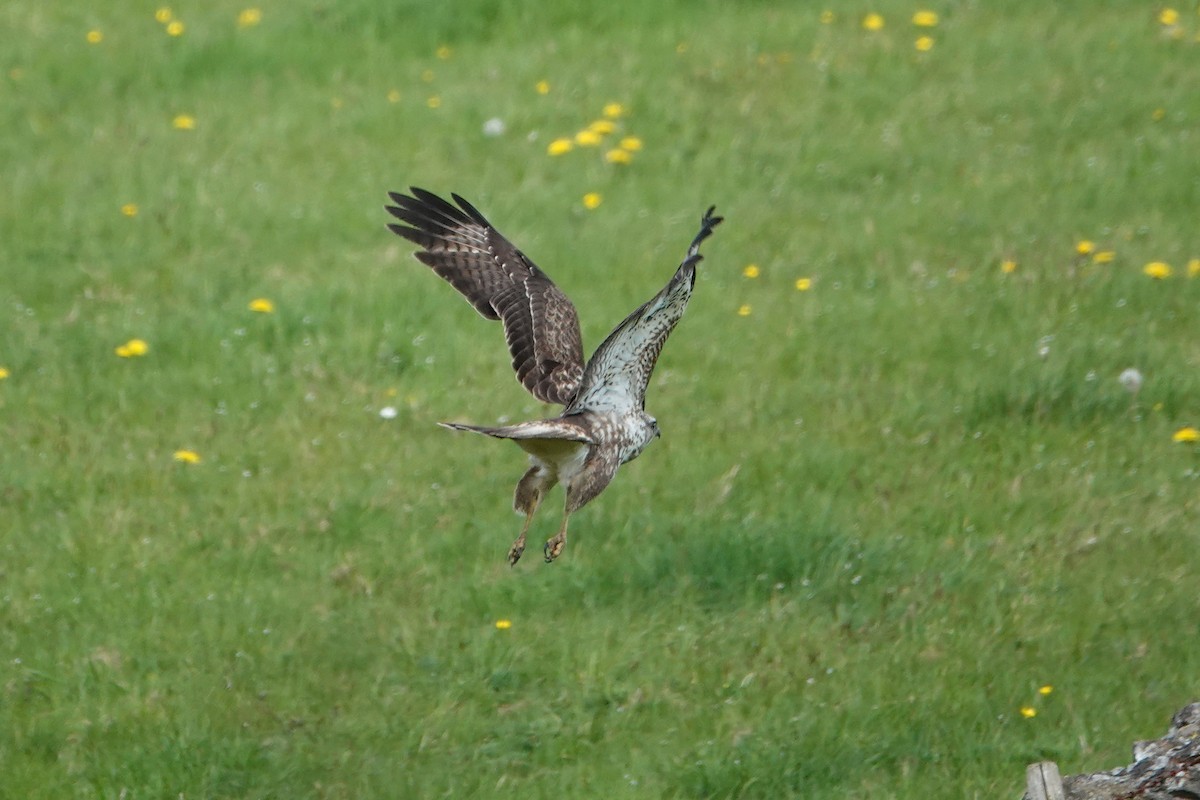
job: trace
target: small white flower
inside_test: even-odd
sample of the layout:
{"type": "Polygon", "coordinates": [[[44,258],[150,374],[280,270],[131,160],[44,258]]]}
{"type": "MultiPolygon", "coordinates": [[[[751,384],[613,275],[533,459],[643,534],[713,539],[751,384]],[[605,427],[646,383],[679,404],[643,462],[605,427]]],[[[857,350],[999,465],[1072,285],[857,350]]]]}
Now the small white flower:
{"type": "Polygon", "coordinates": [[[1132,394],[1137,394],[1144,382],[1144,376],[1138,369],[1131,367],[1122,371],[1118,377],[1118,381],[1126,390],[1132,394]]]}
{"type": "Polygon", "coordinates": [[[398,414],[397,409],[393,406],[385,406],[379,410],[379,415],[382,419],[389,420],[396,418],[398,414]]]}
{"type": "Polygon", "coordinates": [[[496,116],[487,120],[483,126],[483,134],[488,137],[498,137],[502,135],[506,132],[506,125],[504,121],[496,116]]]}

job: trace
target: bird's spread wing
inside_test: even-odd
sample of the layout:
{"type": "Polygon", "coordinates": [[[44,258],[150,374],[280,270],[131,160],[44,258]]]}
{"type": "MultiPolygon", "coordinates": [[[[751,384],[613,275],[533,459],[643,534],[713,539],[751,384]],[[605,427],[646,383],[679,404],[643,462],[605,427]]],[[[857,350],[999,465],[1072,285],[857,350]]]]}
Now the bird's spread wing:
{"type": "Polygon", "coordinates": [[[395,205],[386,207],[388,212],[408,225],[390,224],[389,229],[424,249],[414,255],[460,292],[485,319],[502,320],[513,366],[519,381],[540,401],[567,405],[576,393],[584,371],[582,341],[576,309],[545,273],[491,226],[479,211],[461,197],[451,194],[458,207],[427,191],[411,187],[412,196],[394,192],[388,194],[395,205]]]}
{"type": "Polygon", "coordinates": [[[710,208],[702,218],[701,229],[692,242],[685,258],[670,281],[656,296],[629,315],[599,346],[587,365],[577,395],[564,414],[573,414],[585,411],[615,411],[642,410],[647,386],[663,344],[685,311],[694,286],[696,265],[702,259],[698,247],[724,218],[712,216],[715,208],[710,208]]]}

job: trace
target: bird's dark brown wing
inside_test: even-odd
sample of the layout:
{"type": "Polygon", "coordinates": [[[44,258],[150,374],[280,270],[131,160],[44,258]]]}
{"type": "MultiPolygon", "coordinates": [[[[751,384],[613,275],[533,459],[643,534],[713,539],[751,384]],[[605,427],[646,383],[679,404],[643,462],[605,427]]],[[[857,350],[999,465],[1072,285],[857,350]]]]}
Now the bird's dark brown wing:
{"type": "Polygon", "coordinates": [[[644,409],[645,393],[658,357],[667,338],[684,313],[694,286],[696,265],[700,261],[699,246],[724,218],[712,216],[715,208],[709,208],[702,220],[701,229],[692,242],[685,258],[666,286],[652,299],[638,308],[616,327],[594,353],[588,363],[576,396],[565,414],[572,414],[590,410],[627,412],[644,409]]]}
{"type": "Polygon", "coordinates": [[[545,273],[491,226],[479,211],[456,194],[451,195],[458,207],[427,191],[412,186],[410,196],[393,192],[388,194],[395,205],[385,207],[390,214],[408,225],[389,224],[390,230],[423,248],[414,255],[457,289],[484,318],[502,321],[517,379],[540,401],[566,405],[574,396],[582,378],[584,367],[581,333],[576,309],[545,273]]]}

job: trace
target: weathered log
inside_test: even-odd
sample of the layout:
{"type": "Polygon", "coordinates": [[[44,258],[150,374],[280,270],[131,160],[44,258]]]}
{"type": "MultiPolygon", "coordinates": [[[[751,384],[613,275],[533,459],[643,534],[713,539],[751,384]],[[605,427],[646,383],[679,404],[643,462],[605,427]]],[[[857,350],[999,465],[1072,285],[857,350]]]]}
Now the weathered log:
{"type": "Polygon", "coordinates": [[[1058,767],[1051,762],[1042,762],[1028,767],[1025,800],[1167,800],[1200,800],[1200,701],[1185,707],[1175,715],[1166,736],[1158,740],[1137,742],[1133,747],[1133,763],[1115,770],[1059,778],[1058,767]]]}

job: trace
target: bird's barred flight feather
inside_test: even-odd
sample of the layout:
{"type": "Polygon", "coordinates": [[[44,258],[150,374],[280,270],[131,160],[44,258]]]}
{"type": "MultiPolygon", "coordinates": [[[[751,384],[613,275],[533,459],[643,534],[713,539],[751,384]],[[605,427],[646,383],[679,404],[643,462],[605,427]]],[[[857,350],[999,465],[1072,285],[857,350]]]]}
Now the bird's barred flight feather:
{"type": "Polygon", "coordinates": [[[389,229],[423,248],[415,256],[458,290],[485,319],[502,320],[514,370],[521,383],[540,401],[565,405],[574,396],[584,369],[582,341],[577,313],[570,301],[534,263],[494,229],[477,209],[457,195],[452,195],[459,209],[432,193],[413,187],[411,196],[395,193],[389,195],[395,205],[386,207],[391,214],[409,225],[390,224],[389,229]]]}
{"type": "Polygon", "coordinates": [[[698,247],[724,218],[712,216],[716,207],[710,207],[702,219],[702,229],[693,240],[684,260],[666,286],[653,298],[638,308],[613,330],[597,349],[587,364],[578,393],[565,413],[569,414],[587,410],[644,410],[646,389],[664,343],[684,313],[694,288],[696,266],[702,258],[698,247]]]}

